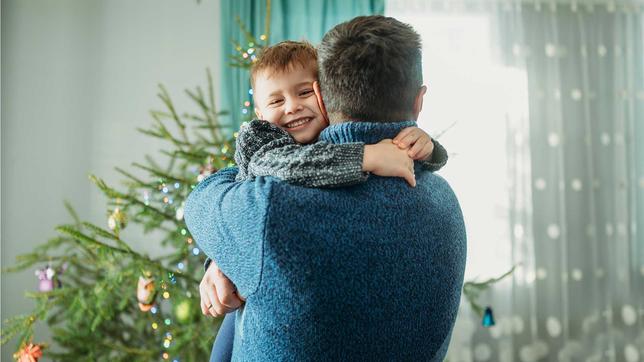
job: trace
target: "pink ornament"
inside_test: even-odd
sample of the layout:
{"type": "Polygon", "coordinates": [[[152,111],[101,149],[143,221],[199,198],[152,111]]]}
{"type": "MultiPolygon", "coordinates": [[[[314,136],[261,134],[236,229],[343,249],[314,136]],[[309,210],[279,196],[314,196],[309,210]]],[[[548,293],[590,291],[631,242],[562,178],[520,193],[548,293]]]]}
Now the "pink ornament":
{"type": "Polygon", "coordinates": [[[52,280],[45,279],[39,281],[39,291],[42,292],[48,292],[53,290],[54,288],[54,281],[52,280]]]}
{"type": "MultiPolygon", "coordinates": [[[[53,290],[62,286],[60,282],[56,276],[57,274],[55,270],[48,265],[46,268],[36,270],[35,275],[39,278],[39,283],[38,288],[40,292],[48,292],[53,290]]],[[[64,265],[62,270],[65,270],[67,267],[67,265],[64,265]]]]}

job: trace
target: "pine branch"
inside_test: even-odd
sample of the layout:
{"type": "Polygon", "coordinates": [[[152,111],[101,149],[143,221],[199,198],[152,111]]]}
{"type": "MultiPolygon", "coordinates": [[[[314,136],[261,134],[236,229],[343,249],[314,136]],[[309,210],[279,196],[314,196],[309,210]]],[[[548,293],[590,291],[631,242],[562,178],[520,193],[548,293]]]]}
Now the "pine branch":
{"type": "Polygon", "coordinates": [[[16,257],[17,265],[10,267],[5,268],[1,271],[6,272],[15,272],[23,270],[35,264],[44,260],[54,260],[57,258],[48,255],[49,250],[56,248],[67,242],[71,240],[59,237],[56,237],[51,239],[46,243],[39,246],[35,248],[33,252],[25,254],[19,255],[16,257]]]}
{"type": "Polygon", "coordinates": [[[193,182],[192,181],[178,176],[174,176],[169,174],[170,173],[163,172],[153,168],[137,163],[132,163],[133,166],[144,170],[147,171],[153,175],[164,179],[176,182],[178,182],[186,184],[190,184],[193,182]]]}
{"type": "Polygon", "coordinates": [[[159,97],[169,110],[171,114],[173,119],[177,125],[182,136],[184,141],[188,144],[190,144],[188,137],[185,130],[186,126],[180,119],[176,111],[168,93],[164,86],[160,84],[159,87],[161,89],[161,93],[158,94],[159,97]]]}
{"type": "Polygon", "coordinates": [[[189,152],[185,151],[177,150],[170,152],[162,150],[161,153],[170,156],[180,157],[186,161],[200,163],[211,155],[207,152],[199,150],[189,152]]]}
{"type": "Polygon", "coordinates": [[[146,182],[141,180],[128,172],[118,167],[113,168],[119,173],[131,180],[139,187],[144,188],[153,188],[156,186],[151,183],[146,182]]]}
{"type": "Polygon", "coordinates": [[[63,225],[55,228],[55,230],[72,238],[78,241],[88,248],[98,250],[108,250],[119,253],[123,254],[127,254],[132,256],[137,259],[140,257],[144,260],[147,258],[144,258],[137,253],[109,245],[92,238],[77,230],[72,226],[67,225],[63,225]]]}
{"type": "Polygon", "coordinates": [[[68,212],[73,219],[76,224],[78,224],[80,223],[80,219],[78,215],[71,205],[66,199],[64,202],[64,204],[68,212]]]}
{"type": "MultiPolygon", "coordinates": [[[[124,200],[137,205],[147,210],[152,211],[166,219],[174,222],[174,215],[167,213],[152,206],[148,205],[134,197],[130,195],[119,192],[113,189],[106,185],[104,181],[90,174],[90,178],[108,198],[124,200]]],[[[146,166],[138,165],[144,168],[146,166]]],[[[136,166],[137,164],[133,164],[136,166]]]]}
{"type": "MultiPolygon", "coordinates": [[[[214,125],[219,123],[219,120],[216,106],[215,101],[213,87],[212,75],[209,68],[207,68],[208,92],[210,103],[210,117],[207,117],[209,126],[214,126],[214,125]]],[[[215,128],[211,127],[211,134],[213,142],[221,142],[222,138],[220,132],[215,132],[215,128]]]]}
{"type": "Polygon", "coordinates": [[[463,288],[463,293],[468,301],[471,307],[475,313],[482,317],[484,309],[478,302],[479,295],[484,291],[488,289],[493,285],[499,282],[503,279],[512,274],[518,265],[514,265],[510,270],[499,277],[495,278],[491,278],[487,280],[482,282],[470,281],[464,283],[463,288]]]}
{"type": "Polygon", "coordinates": [[[155,112],[151,112],[152,117],[156,124],[157,130],[153,130],[154,134],[159,135],[160,138],[167,140],[171,142],[176,146],[180,148],[183,146],[190,146],[190,142],[180,140],[174,137],[171,133],[166,127],[158,116],[159,113],[155,112]]]}
{"type": "Polygon", "coordinates": [[[127,252],[133,252],[129,245],[121,240],[119,236],[112,233],[97,226],[87,222],[83,222],[82,225],[96,233],[98,235],[115,241],[127,252]]]}
{"type": "Polygon", "coordinates": [[[158,132],[156,132],[152,130],[140,128],[137,128],[137,131],[146,135],[161,139],[166,139],[166,137],[162,134],[158,132]]]}

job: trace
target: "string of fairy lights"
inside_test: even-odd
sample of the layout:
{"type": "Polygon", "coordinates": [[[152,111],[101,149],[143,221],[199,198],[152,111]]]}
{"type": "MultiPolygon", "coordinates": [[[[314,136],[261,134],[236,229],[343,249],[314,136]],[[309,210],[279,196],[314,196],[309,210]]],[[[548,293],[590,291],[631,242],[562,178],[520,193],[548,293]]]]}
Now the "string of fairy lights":
{"type": "MultiPolygon", "coordinates": [[[[243,45],[239,44],[235,46],[237,62],[237,66],[249,69],[258,60],[257,56],[267,44],[268,36],[265,34],[260,35],[259,42],[247,33],[247,43],[243,45]]],[[[246,95],[246,100],[241,101],[241,113],[247,120],[253,116],[253,90],[249,85],[246,95]]]]}
{"type": "MultiPolygon", "coordinates": [[[[159,204],[163,209],[172,208],[177,221],[183,221],[184,213],[184,202],[177,205],[175,201],[177,193],[182,194],[184,185],[179,182],[169,182],[163,179],[159,179],[156,188],[157,192],[153,194],[147,189],[142,191],[143,201],[146,206],[152,203],[159,204]]],[[[164,360],[169,360],[171,357],[168,351],[173,342],[173,335],[172,331],[173,319],[162,315],[160,306],[154,304],[141,310],[150,313],[150,326],[154,332],[163,335],[162,345],[165,350],[160,357],[164,360]]],[[[267,44],[268,36],[264,34],[260,35],[258,42],[247,32],[247,41],[244,45],[238,44],[234,47],[237,53],[233,56],[241,68],[248,69],[257,61],[257,56],[267,44]]],[[[192,169],[198,183],[217,170],[213,165],[216,156],[227,166],[234,166],[232,152],[234,148],[225,143],[219,150],[219,155],[213,155],[203,167],[192,169]]],[[[190,291],[185,291],[186,298],[174,304],[174,316],[180,321],[190,317],[191,313],[191,306],[188,301],[192,296],[190,291]]],[[[188,249],[186,255],[199,258],[201,251],[195,244],[187,229],[182,225],[177,229],[178,234],[184,239],[188,249]]],[[[176,284],[176,276],[172,273],[168,273],[167,278],[160,283],[162,300],[170,304],[171,295],[168,284],[176,284]]],[[[249,84],[245,98],[241,105],[241,113],[248,118],[252,117],[253,97],[253,91],[249,84]]],[[[176,263],[176,272],[181,273],[185,271],[187,264],[187,260],[176,263]]],[[[179,357],[172,357],[173,362],[180,362],[179,357]]],[[[189,189],[192,190],[197,184],[192,184],[189,189]]],[[[237,131],[232,135],[237,138],[237,131]]],[[[245,31],[241,22],[240,27],[245,31]]],[[[151,279],[148,283],[155,283],[151,279]]]]}

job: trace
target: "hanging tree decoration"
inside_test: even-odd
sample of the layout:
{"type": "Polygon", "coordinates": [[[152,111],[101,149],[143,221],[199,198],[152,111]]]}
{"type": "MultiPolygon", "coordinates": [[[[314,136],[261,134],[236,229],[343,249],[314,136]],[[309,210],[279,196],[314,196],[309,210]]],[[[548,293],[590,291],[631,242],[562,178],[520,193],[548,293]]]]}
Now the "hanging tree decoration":
{"type": "Polygon", "coordinates": [[[30,342],[24,345],[15,353],[14,352],[13,358],[18,362],[36,362],[42,357],[43,353],[42,354],[43,345],[38,344],[34,344],[30,342]]]}
{"type": "Polygon", "coordinates": [[[180,323],[184,323],[189,322],[194,315],[192,312],[192,305],[189,299],[181,299],[180,301],[174,304],[174,309],[173,311],[176,318],[180,323]]]}
{"type": "Polygon", "coordinates": [[[67,267],[67,262],[60,267],[58,271],[49,264],[44,268],[35,270],[35,275],[39,278],[38,290],[41,292],[49,292],[55,289],[62,287],[62,283],[58,275],[65,271],[67,267]]]}
{"type": "Polygon", "coordinates": [[[485,327],[491,327],[495,325],[495,320],[493,314],[492,308],[489,306],[485,308],[485,309],[482,320],[482,325],[485,327]]]}
{"type": "Polygon", "coordinates": [[[111,213],[108,218],[108,225],[109,229],[115,231],[117,234],[120,230],[124,229],[127,223],[127,218],[124,212],[117,206],[111,213]]]}
{"type": "Polygon", "coordinates": [[[465,282],[463,286],[463,294],[466,298],[472,309],[481,319],[483,326],[487,328],[495,325],[492,307],[488,306],[484,309],[478,302],[481,293],[491,288],[495,284],[512,274],[517,266],[516,264],[509,271],[497,278],[491,278],[483,282],[469,281],[465,282]]]}
{"type": "Polygon", "coordinates": [[[136,294],[138,302],[138,305],[141,311],[146,312],[150,310],[154,306],[156,297],[156,289],[155,284],[153,279],[140,276],[137,283],[137,290],[136,294]]]}

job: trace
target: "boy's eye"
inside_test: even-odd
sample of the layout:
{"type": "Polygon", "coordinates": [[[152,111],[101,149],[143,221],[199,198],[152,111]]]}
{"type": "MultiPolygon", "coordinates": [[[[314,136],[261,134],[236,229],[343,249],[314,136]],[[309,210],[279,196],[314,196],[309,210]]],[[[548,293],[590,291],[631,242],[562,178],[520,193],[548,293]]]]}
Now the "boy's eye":
{"type": "Polygon", "coordinates": [[[308,90],[304,90],[300,92],[300,96],[305,96],[309,95],[313,93],[313,90],[311,89],[306,89],[308,90]]]}
{"type": "Polygon", "coordinates": [[[276,105],[282,102],[282,99],[276,99],[269,101],[269,105],[276,105]]]}

